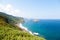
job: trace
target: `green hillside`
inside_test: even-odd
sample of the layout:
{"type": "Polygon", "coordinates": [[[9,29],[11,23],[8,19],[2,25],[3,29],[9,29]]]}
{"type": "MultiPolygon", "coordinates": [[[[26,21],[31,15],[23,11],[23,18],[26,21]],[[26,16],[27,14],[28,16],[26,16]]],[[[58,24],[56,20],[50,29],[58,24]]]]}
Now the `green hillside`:
{"type": "Polygon", "coordinates": [[[5,14],[7,13],[0,12],[0,16],[4,17],[8,23],[12,24],[23,23],[24,21],[25,20],[21,17],[17,17],[10,15],[5,14]]]}
{"type": "MultiPolygon", "coordinates": [[[[11,17],[9,20],[9,18],[10,16],[8,18],[6,14],[6,16],[2,16],[2,14],[0,14],[0,40],[45,40],[45,39],[41,37],[35,36],[32,35],[27,32],[25,32],[20,29],[16,26],[10,24],[10,22],[13,21],[14,22],[15,22],[14,19],[15,18],[11,17]],[[13,20],[11,19],[12,18],[13,18],[13,20]],[[11,20],[11,21],[7,21],[10,20],[11,20]]],[[[21,23],[21,19],[19,19],[20,21],[21,23]]],[[[15,23],[11,23],[14,24],[15,24],[15,23]]],[[[15,20],[18,21],[16,19],[15,20]]],[[[17,22],[17,23],[18,23],[19,22],[17,22]]]]}

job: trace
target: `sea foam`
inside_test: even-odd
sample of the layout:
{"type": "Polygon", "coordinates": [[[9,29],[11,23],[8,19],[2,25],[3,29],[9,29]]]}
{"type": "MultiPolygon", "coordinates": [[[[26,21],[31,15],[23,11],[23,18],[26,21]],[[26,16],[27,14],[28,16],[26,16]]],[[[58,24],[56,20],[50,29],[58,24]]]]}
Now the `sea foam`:
{"type": "Polygon", "coordinates": [[[30,31],[20,23],[19,26],[20,28],[28,32],[33,35],[34,34],[30,31]]]}
{"type": "Polygon", "coordinates": [[[33,32],[29,30],[20,23],[19,26],[20,28],[28,32],[33,35],[39,35],[39,33],[33,32]]]}

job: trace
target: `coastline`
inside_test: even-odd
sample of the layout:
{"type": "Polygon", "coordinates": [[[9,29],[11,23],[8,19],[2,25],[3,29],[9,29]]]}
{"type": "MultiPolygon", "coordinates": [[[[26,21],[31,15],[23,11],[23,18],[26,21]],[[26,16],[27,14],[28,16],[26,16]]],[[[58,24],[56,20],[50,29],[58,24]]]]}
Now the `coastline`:
{"type": "Polygon", "coordinates": [[[39,33],[35,32],[33,32],[29,30],[25,27],[22,25],[22,23],[18,24],[16,24],[21,30],[29,33],[32,35],[39,35],[39,33]]]}

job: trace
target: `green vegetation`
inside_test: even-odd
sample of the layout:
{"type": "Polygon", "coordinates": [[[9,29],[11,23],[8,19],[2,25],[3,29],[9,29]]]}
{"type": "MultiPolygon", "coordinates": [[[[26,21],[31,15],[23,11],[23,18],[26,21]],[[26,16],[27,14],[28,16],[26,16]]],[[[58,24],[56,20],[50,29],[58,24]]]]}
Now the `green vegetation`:
{"type": "Polygon", "coordinates": [[[41,37],[35,36],[32,35],[27,32],[22,31],[16,26],[11,25],[8,21],[7,23],[8,18],[7,20],[6,17],[2,16],[0,16],[0,40],[45,40],[45,39],[41,37]]]}
{"type": "Polygon", "coordinates": [[[6,21],[10,24],[11,24],[15,25],[13,24],[23,23],[24,21],[25,20],[21,17],[17,17],[10,15],[5,14],[7,13],[0,12],[0,17],[4,17],[6,21]]]}

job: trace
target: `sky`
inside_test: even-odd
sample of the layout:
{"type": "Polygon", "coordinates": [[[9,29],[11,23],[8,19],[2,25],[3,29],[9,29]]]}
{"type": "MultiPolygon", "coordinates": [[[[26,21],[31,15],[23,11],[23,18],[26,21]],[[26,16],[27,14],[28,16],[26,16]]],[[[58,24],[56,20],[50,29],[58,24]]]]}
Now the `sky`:
{"type": "Polygon", "coordinates": [[[16,16],[27,18],[28,18],[31,19],[29,18],[38,19],[60,19],[60,0],[0,0],[0,11],[4,12],[11,15],[16,16]]]}

